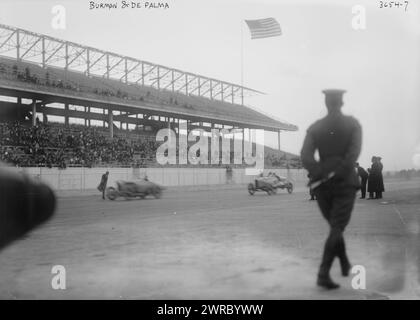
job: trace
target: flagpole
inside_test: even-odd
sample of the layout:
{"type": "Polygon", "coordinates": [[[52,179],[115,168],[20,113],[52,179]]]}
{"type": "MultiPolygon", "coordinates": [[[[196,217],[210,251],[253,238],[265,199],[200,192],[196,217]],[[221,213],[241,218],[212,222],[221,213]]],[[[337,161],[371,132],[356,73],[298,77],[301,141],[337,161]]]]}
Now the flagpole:
{"type": "Polygon", "coordinates": [[[244,82],[244,37],[243,26],[243,22],[241,19],[241,104],[244,105],[244,96],[243,92],[244,82]]]}

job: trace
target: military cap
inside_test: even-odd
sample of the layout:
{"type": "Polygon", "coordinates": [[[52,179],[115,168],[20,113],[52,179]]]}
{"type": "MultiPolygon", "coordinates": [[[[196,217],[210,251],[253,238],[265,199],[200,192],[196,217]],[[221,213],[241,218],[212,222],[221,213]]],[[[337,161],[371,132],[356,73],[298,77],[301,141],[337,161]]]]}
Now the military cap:
{"type": "Polygon", "coordinates": [[[342,96],[345,92],[346,94],[346,90],[338,89],[326,89],[322,91],[326,96],[342,96]]]}

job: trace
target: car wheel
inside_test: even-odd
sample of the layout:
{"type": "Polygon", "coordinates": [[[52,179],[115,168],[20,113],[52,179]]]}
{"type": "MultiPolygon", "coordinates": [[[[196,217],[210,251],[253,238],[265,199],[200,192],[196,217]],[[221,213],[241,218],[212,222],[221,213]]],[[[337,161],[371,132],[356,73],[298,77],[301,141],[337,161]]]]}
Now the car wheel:
{"type": "Polygon", "coordinates": [[[248,191],[250,195],[254,195],[255,191],[255,187],[251,182],[248,186],[248,191]]]}
{"type": "Polygon", "coordinates": [[[106,190],[106,195],[109,200],[115,200],[117,198],[118,194],[118,193],[114,187],[108,187],[106,190]]]}
{"type": "Polygon", "coordinates": [[[153,194],[153,196],[157,199],[161,198],[162,193],[160,189],[156,189],[153,194]]]}

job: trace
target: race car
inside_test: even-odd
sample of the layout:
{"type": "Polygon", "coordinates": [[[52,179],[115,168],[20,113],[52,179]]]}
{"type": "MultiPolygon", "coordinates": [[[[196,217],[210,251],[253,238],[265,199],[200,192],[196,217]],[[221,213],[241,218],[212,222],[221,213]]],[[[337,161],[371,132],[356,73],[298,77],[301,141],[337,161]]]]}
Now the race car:
{"type": "Polygon", "coordinates": [[[262,191],[266,192],[270,195],[277,193],[277,189],[286,189],[290,195],[293,191],[293,184],[290,180],[285,177],[279,176],[274,173],[271,173],[267,176],[260,176],[255,179],[253,183],[248,183],[248,191],[250,195],[254,195],[255,191],[262,191]]]}
{"type": "Polygon", "coordinates": [[[135,182],[120,180],[116,182],[117,188],[111,187],[106,188],[106,195],[108,199],[113,200],[117,199],[119,197],[123,197],[127,200],[139,197],[138,198],[142,199],[149,195],[152,195],[157,199],[161,198],[163,187],[155,183],[151,182],[147,180],[142,180],[135,182]]]}

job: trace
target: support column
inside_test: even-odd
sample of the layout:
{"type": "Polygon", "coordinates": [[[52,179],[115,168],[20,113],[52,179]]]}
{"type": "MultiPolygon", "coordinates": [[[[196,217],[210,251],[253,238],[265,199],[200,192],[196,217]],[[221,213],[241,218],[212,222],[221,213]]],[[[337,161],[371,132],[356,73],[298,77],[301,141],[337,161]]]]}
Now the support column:
{"type": "MultiPolygon", "coordinates": [[[[243,157],[242,161],[244,164],[245,155],[246,157],[245,152],[245,128],[242,128],[242,143],[243,157]]],[[[252,153],[252,148],[251,151],[252,153]]]]}
{"type": "Polygon", "coordinates": [[[113,126],[113,114],[111,109],[108,109],[108,113],[109,117],[108,123],[110,136],[112,138],[114,137],[113,126]]]}
{"type": "Polygon", "coordinates": [[[36,126],[36,115],[37,117],[36,110],[36,99],[33,99],[32,106],[32,126],[36,126]]]}
{"type": "Polygon", "coordinates": [[[68,126],[69,124],[69,119],[68,115],[69,107],[68,103],[65,103],[64,107],[65,107],[64,115],[65,119],[65,126],[68,126]]]}
{"type": "Polygon", "coordinates": [[[84,122],[85,128],[87,125],[87,108],[88,107],[84,106],[84,122]]]}
{"type": "Polygon", "coordinates": [[[91,106],[87,107],[87,116],[86,114],[87,118],[88,116],[87,123],[89,127],[91,126],[90,111],[90,107],[91,106]]]}
{"type": "Polygon", "coordinates": [[[279,130],[278,133],[278,145],[279,155],[279,159],[280,159],[282,155],[281,152],[281,130],[279,130]]]}
{"type": "MultiPolygon", "coordinates": [[[[170,117],[167,117],[168,129],[168,130],[172,130],[171,129],[170,117]]],[[[169,131],[168,142],[171,142],[171,135],[169,131]]]]}
{"type": "MultiPolygon", "coordinates": [[[[102,123],[102,127],[105,128],[105,120],[103,120],[102,123]]],[[[104,114],[105,116],[105,109],[102,109],[103,116],[104,114]]],[[[104,119],[105,117],[102,118],[104,119]]]]}
{"type": "Polygon", "coordinates": [[[43,103],[42,107],[43,119],[43,123],[46,124],[48,123],[48,117],[46,111],[46,107],[43,103]]]}
{"type": "Polygon", "coordinates": [[[22,99],[23,98],[19,97],[17,99],[17,109],[16,107],[17,112],[16,114],[18,119],[20,120],[22,115],[22,99]]]}

